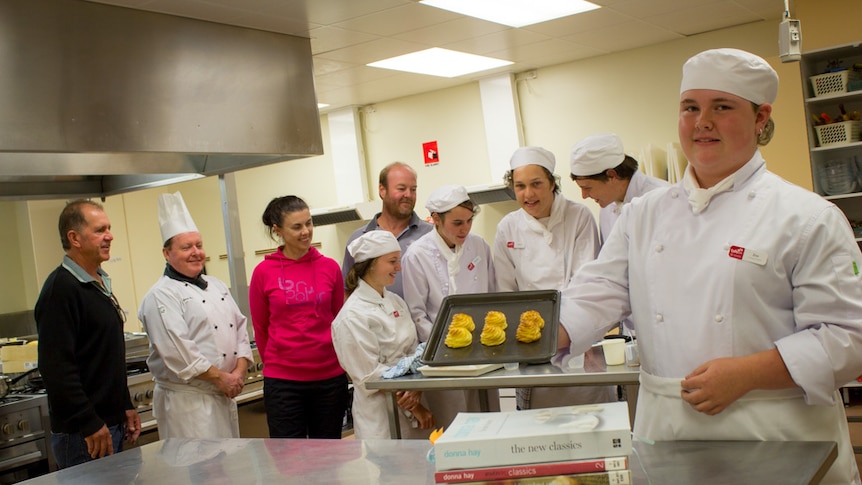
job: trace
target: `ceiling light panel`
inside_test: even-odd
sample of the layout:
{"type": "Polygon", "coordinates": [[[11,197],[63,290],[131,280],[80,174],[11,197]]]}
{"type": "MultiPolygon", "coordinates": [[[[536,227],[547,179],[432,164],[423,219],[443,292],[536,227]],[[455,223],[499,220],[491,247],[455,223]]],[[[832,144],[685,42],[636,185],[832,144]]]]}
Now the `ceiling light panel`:
{"type": "Polygon", "coordinates": [[[432,48],[367,64],[367,66],[436,76],[450,78],[488,70],[512,64],[512,62],[504,60],[481,56],[439,48],[432,48]]]}
{"type": "Polygon", "coordinates": [[[600,8],[598,5],[582,0],[423,0],[419,3],[426,5],[501,24],[517,28],[568,16],[600,8]]]}

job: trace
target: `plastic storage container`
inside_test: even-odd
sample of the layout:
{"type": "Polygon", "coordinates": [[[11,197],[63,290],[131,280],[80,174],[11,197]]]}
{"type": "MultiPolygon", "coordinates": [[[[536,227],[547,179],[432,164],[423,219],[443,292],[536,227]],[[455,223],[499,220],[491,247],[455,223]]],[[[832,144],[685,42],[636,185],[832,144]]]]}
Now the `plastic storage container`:
{"type": "Polygon", "coordinates": [[[848,82],[859,80],[861,75],[856,71],[844,70],[842,71],[832,72],[809,77],[811,82],[815,97],[823,96],[829,94],[845,93],[848,92],[848,82]]]}
{"type": "Polygon", "coordinates": [[[817,135],[818,143],[820,147],[852,143],[860,141],[860,130],[862,130],[862,121],[845,121],[843,122],[814,126],[817,135]]]}

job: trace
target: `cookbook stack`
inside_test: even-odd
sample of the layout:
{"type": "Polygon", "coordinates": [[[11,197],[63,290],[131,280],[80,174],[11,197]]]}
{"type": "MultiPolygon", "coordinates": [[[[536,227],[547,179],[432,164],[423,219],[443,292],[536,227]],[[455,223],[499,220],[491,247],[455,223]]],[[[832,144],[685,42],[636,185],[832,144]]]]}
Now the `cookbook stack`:
{"type": "Polygon", "coordinates": [[[631,431],[627,402],[617,402],[508,412],[478,413],[459,413],[450,426],[434,443],[436,483],[483,484],[510,484],[627,485],[632,482],[628,458],[632,451],[631,431]]]}

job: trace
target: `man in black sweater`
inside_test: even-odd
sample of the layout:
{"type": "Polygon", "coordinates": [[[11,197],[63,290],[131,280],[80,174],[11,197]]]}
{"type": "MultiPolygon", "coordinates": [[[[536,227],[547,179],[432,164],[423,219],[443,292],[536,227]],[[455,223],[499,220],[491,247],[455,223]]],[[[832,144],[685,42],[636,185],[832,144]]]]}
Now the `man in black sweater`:
{"type": "Polygon", "coordinates": [[[123,438],[135,441],[140,433],[140,420],[131,402],[125,371],[124,325],[125,314],[112,292],[110,277],[100,268],[101,263],[109,259],[112,237],[110,222],[100,204],[85,200],[78,200],[69,203],[60,215],[59,224],[60,238],[66,254],[62,264],[49,275],[44,284],[35,307],[35,317],[39,336],[38,365],[47,391],[52,434],[51,444],[59,466],[63,468],[122,451],[123,438]]]}

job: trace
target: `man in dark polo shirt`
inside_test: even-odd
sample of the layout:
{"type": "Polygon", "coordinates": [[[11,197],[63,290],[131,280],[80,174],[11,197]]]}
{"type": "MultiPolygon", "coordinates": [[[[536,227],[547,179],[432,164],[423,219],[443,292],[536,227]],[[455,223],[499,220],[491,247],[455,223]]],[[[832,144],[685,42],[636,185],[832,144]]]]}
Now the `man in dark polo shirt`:
{"type": "Polygon", "coordinates": [[[109,259],[112,237],[110,221],[100,204],[86,200],[69,202],[59,217],[60,238],[66,254],[62,263],[46,279],[35,307],[35,316],[39,337],[38,364],[47,392],[51,425],[51,444],[59,466],[63,468],[106,456],[122,450],[123,437],[134,442],[140,433],[140,420],[131,402],[125,371],[124,323],[125,313],[112,293],[110,277],[100,267],[101,263],[109,259]]]}

